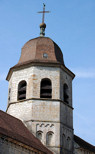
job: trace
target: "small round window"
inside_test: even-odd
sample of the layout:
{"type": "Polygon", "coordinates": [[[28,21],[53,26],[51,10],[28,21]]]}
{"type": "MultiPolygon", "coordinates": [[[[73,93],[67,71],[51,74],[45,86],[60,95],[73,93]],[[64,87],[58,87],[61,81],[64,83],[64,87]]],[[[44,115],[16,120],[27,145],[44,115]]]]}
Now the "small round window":
{"type": "Polygon", "coordinates": [[[47,53],[43,53],[43,58],[48,58],[48,54],[47,53]]]}

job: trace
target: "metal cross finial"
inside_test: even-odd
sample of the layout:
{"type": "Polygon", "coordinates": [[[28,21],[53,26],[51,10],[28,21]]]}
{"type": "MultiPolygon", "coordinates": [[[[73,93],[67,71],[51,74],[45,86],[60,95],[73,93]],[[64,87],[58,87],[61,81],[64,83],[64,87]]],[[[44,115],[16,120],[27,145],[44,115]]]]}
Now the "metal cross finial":
{"type": "Polygon", "coordinates": [[[45,15],[45,13],[49,13],[51,11],[45,11],[45,4],[43,2],[43,11],[37,12],[39,13],[43,13],[42,19],[42,23],[44,23],[45,15]]]}

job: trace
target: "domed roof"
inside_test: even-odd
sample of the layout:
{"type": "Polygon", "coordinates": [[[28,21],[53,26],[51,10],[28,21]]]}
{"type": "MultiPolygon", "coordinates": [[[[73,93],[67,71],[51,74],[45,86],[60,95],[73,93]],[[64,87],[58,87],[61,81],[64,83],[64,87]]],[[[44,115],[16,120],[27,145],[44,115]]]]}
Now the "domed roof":
{"type": "Polygon", "coordinates": [[[37,37],[37,38],[30,40],[27,42],[25,44],[22,48],[21,56],[17,65],[22,65],[28,63],[35,62],[54,63],[58,63],[64,65],[63,56],[63,55],[60,48],[58,46],[54,41],[49,38],[45,37],[37,37]]]}
{"type": "Polygon", "coordinates": [[[63,56],[61,49],[59,47],[54,41],[47,37],[38,37],[33,39],[25,43],[25,44],[22,48],[22,50],[20,58],[18,64],[17,64],[11,68],[10,69],[9,71],[6,79],[9,80],[12,74],[13,70],[23,67],[27,65],[28,66],[32,64],[34,65],[49,66],[62,66],[61,68],[71,75],[73,79],[75,75],[64,65],[63,56]]]}

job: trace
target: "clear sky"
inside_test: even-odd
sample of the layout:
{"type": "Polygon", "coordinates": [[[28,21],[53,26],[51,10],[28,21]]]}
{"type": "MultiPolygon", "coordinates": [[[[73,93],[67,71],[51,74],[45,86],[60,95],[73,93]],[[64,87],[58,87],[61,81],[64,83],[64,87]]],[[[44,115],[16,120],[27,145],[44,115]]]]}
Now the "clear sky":
{"type": "Polygon", "coordinates": [[[38,37],[40,32],[39,25],[42,19],[42,15],[37,13],[37,12],[42,10],[43,2],[46,4],[46,9],[52,12],[45,15],[45,22],[47,25],[46,32],[46,36],[54,40],[60,47],[63,53],[65,64],[68,68],[77,75],[73,81],[73,96],[74,118],[74,133],[89,142],[95,145],[95,0],[14,0],[0,0],[0,109],[5,111],[7,106],[8,82],[5,80],[8,72],[9,68],[15,65],[18,61],[21,53],[21,49],[25,42],[33,38],[38,37]]]}

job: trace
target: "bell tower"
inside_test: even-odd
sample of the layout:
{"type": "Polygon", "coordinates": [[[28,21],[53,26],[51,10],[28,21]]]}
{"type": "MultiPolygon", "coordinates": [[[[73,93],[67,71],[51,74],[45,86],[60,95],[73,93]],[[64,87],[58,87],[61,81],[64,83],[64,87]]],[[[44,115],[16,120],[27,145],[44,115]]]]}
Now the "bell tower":
{"type": "MultiPolygon", "coordinates": [[[[28,41],[22,48],[21,55],[18,64],[10,68],[9,72],[7,76],[7,80],[9,81],[8,102],[7,113],[12,115],[23,121],[26,126],[36,137],[40,139],[42,143],[48,147],[53,153],[58,154],[73,154],[73,117],[72,94],[72,81],[75,75],[65,66],[62,52],[58,45],[54,41],[47,37],[41,36],[28,41]]],[[[43,22],[40,27],[42,33],[45,24],[43,22]]]]}

